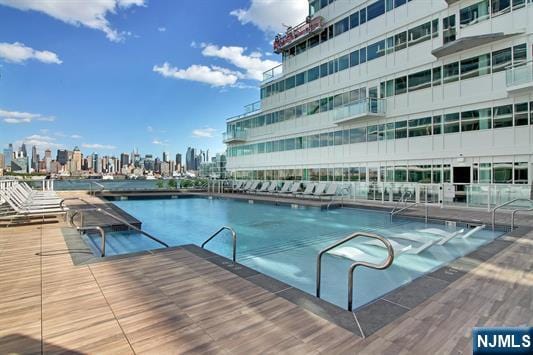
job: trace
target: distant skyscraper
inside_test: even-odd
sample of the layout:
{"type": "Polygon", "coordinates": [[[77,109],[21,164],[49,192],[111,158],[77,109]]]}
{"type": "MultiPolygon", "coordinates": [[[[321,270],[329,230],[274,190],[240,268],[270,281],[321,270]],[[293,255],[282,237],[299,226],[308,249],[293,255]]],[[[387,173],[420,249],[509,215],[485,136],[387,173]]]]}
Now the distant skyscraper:
{"type": "Polygon", "coordinates": [[[68,162],[68,151],[66,150],[57,150],[57,153],[56,160],[61,166],[65,166],[68,162]]]}
{"type": "Polygon", "coordinates": [[[168,162],[169,160],[169,153],[167,152],[163,152],[163,162],[168,162]]]}
{"type": "Polygon", "coordinates": [[[92,160],[93,171],[96,173],[101,173],[102,171],[102,165],[99,159],[99,158],[98,154],[94,153],[92,155],[93,159],[92,160]]]}
{"type": "Polygon", "coordinates": [[[39,169],[39,156],[37,153],[37,149],[35,145],[33,145],[32,148],[31,167],[34,171],[38,171],[39,169]]]}
{"type": "Polygon", "coordinates": [[[4,169],[5,168],[4,161],[4,154],[0,153],[0,169],[4,169]]]}
{"type": "Polygon", "coordinates": [[[146,154],[144,160],[144,169],[149,171],[153,171],[154,169],[154,162],[153,155],[151,154],[146,154]]]}
{"type": "Polygon", "coordinates": [[[46,149],[45,152],[45,158],[51,158],[51,151],[50,149],[46,149]]]}
{"type": "Polygon", "coordinates": [[[27,156],[27,151],[25,143],[22,143],[20,150],[22,157],[27,157],[28,155],[27,156]]]}
{"type": "Polygon", "coordinates": [[[129,155],[126,153],[122,153],[120,157],[120,169],[124,168],[122,167],[127,167],[129,164],[129,155]]]}
{"type": "Polygon", "coordinates": [[[182,155],[179,153],[177,153],[175,158],[176,164],[177,166],[178,164],[181,165],[182,163],[182,155]]]}
{"type": "Polygon", "coordinates": [[[11,168],[11,164],[13,157],[13,145],[11,144],[9,144],[8,148],[4,149],[4,165],[5,169],[10,170],[11,168]]]}
{"type": "Polygon", "coordinates": [[[72,169],[75,171],[81,171],[82,167],[82,155],[80,149],[76,146],[73,151],[72,156],[72,169]]]}

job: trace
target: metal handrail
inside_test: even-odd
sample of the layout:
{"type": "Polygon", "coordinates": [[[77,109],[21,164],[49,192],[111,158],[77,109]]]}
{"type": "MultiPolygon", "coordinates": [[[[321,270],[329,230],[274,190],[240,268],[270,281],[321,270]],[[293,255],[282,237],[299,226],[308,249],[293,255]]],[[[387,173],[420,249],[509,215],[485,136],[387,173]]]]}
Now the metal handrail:
{"type": "Polygon", "coordinates": [[[92,230],[96,230],[100,233],[101,239],[101,257],[105,257],[106,243],[106,234],[103,228],[99,226],[88,226],[86,227],[76,227],[77,231],[81,232],[83,231],[92,230]]]}
{"type": "Polygon", "coordinates": [[[355,232],[341,240],[340,240],[320,251],[317,257],[316,270],[316,297],[320,298],[321,284],[321,261],[323,254],[349,241],[359,237],[366,237],[379,240],[386,246],[388,254],[387,259],[381,264],[376,264],[362,261],[353,263],[350,267],[348,275],[348,310],[352,312],[353,284],[353,272],[357,266],[362,266],[374,269],[381,270],[388,268],[393,263],[394,257],[394,250],[390,242],[385,238],[376,234],[364,232],[355,232]]]}
{"type": "Polygon", "coordinates": [[[98,186],[99,188],[100,186],[100,191],[106,190],[104,185],[94,181],[89,181],[90,193],[89,191],[90,196],[92,193],[93,197],[96,193],[96,191],[93,192],[92,186],[93,184],[98,186]]]}
{"type": "MultiPolygon", "coordinates": [[[[398,215],[404,211],[420,204],[420,202],[414,202],[398,210],[394,210],[390,212],[390,222],[392,222],[393,218],[393,216],[398,215]]],[[[426,200],[425,205],[425,223],[429,222],[428,221],[428,204],[426,200]]]]}
{"type": "Polygon", "coordinates": [[[62,210],[63,209],[63,205],[65,201],[74,200],[78,200],[83,202],[88,205],[92,207],[97,208],[97,206],[79,197],[72,197],[68,198],[63,198],[60,202],[59,206],[62,210]]]}
{"type": "Polygon", "coordinates": [[[519,212],[524,212],[533,211],[533,208],[525,208],[521,209],[516,209],[512,211],[511,218],[511,227],[510,225],[511,230],[514,230],[515,220],[515,215],[519,212]]]}
{"type": "MultiPolygon", "coordinates": [[[[341,207],[344,207],[344,198],[345,194],[343,192],[345,191],[349,193],[351,190],[351,186],[347,187],[345,186],[341,188],[341,207]]],[[[335,202],[334,198],[332,198],[332,199],[328,204],[326,207],[326,211],[329,211],[329,209],[332,203],[335,202]]]]}
{"type": "Polygon", "coordinates": [[[495,220],[496,210],[497,210],[507,205],[514,203],[514,202],[523,201],[533,202],[533,200],[532,199],[522,198],[517,198],[499,205],[493,208],[491,212],[491,216],[492,228],[493,231],[495,228],[495,220]]]}
{"type": "Polygon", "coordinates": [[[202,243],[201,248],[204,248],[206,244],[212,240],[217,235],[224,230],[228,230],[231,232],[232,236],[233,246],[232,258],[234,265],[236,261],[237,236],[237,235],[234,229],[230,227],[226,226],[223,226],[216,232],[210,237],[205,241],[202,243]]]}
{"type": "Polygon", "coordinates": [[[70,219],[70,224],[73,225],[73,220],[75,216],[79,213],[88,212],[96,212],[104,214],[118,221],[137,232],[142,234],[147,237],[160,244],[167,248],[169,247],[169,245],[147,232],[135,226],[128,222],[124,219],[113,214],[99,207],[95,208],[75,210],[73,214],[71,214],[70,219]]]}

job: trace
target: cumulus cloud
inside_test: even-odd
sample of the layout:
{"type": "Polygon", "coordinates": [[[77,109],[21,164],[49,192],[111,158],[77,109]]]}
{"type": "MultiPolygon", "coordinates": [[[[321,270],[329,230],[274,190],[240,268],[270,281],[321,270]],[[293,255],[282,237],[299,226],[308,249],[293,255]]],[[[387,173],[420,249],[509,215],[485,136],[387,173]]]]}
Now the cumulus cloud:
{"type": "Polygon", "coordinates": [[[56,53],[47,50],[39,51],[27,46],[22,43],[18,42],[10,43],[2,42],[0,45],[0,58],[1,58],[8,62],[17,63],[23,63],[28,60],[32,59],[37,60],[43,63],[50,64],[61,64],[62,62],[56,53]]]}
{"type": "Polygon", "coordinates": [[[0,118],[6,123],[13,124],[26,123],[30,123],[35,120],[38,121],[42,121],[51,122],[56,119],[52,116],[44,116],[40,114],[24,112],[13,111],[9,111],[0,109],[0,118]]]}
{"type": "Polygon", "coordinates": [[[92,144],[84,143],[82,145],[83,148],[94,149],[102,149],[111,150],[116,149],[116,147],[112,145],[100,144],[96,143],[92,144]]]}
{"type": "Polygon", "coordinates": [[[285,31],[283,25],[287,25],[292,26],[297,24],[303,22],[308,14],[308,0],[251,0],[250,8],[244,9],[237,9],[230,12],[230,14],[236,17],[243,25],[251,23],[263,31],[270,35],[276,33],[285,31]]]}
{"type": "Polygon", "coordinates": [[[38,150],[42,150],[50,148],[60,149],[64,147],[64,145],[55,141],[55,139],[51,137],[38,134],[33,134],[21,140],[15,142],[15,145],[20,145],[24,143],[28,146],[36,146],[38,150]]]}
{"type": "Polygon", "coordinates": [[[114,29],[108,21],[107,16],[117,14],[120,10],[124,10],[134,6],[145,6],[145,0],[110,0],[88,1],[63,1],[27,0],[0,0],[0,4],[8,6],[24,11],[36,11],[44,13],[54,18],[69,24],[77,26],[83,26],[104,32],[109,40],[116,42],[122,41],[127,32],[114,29]]]}
{"type": "Polygon", "coordinates": [[[166,27],[158,27],[157,31],[158,30],[160,32],[166,32],[166,27]]]}
{"type": "Polygon", "coordinates": [[[186,69],[179,69],[170,65],[167,61],[161,65],[156,65],[153,67],[153,71],[167,78],[171,78],[183,80],[195,81],[205,83],[215,87],[219,87],[233,85],[238,81],[238,74],[232,72],[226,69],[211,66],[211,67],[203,65],[192,65],[186,69]]]}
{"type": "Polygon", "coordinates": [[[202,128],[194,129],[192,132],[192,136],[198,138],[213,138],[215,133],[218,131],[216,129],[208,127],[204,127],[206,128],[202,128]]]}
{"type": "Polygon", "coordinates": [[[202,54],[207,57],[216,57],[227,61],[240,69],[244,70],[246,74],[246,78],[256,80],[262,80],[262,73],[280,64],[279,62],[272,60],[262,60],[262,53],[255,51],[247,55],[245,54],[246,48],[237,46],[220,46],[209,44],[203,47],[202,54]]]}
{"type": "Polygon", "coordinates": [[[70,137],[70,138],[75,139],[80,139],[83,137],[80,135],[76,134],[72,134],[70,137]]]}

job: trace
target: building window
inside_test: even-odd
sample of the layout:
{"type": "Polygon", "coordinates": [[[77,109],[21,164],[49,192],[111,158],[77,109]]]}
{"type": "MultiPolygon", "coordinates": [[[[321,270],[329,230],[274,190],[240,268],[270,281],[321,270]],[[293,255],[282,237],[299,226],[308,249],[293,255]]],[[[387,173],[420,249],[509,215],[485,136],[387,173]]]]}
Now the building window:
{"type": "Polygon", "coordinates": [[[407,32],[405,31],[400,33],[399,33],[394,36],[395,47],[395,51],[398,51],[406,48],[407,46],[407,32]]]}
{"type": "Polygon", "coordinates": [[[359,51],[357,50],[350,53],[350,65],[351,67],[355,66],[359,64],[359,51]]]}
{"type": "Polygon", "coordinates": [[[384,0],[380,0],[372,4],[367,7],[367,20],[369,21],[375,18],[384,14],[385,12],[385,2],[384,0]]]}
{"type": "Polygon", "coordinates": [[[461,113],[461,132],[489,129],[491,128],[491,108],[481,109],[477,110],[465,111],[461,113]]]}
{"type": "Polygon", "coordinates": [[[359,26],[359,12],[356,12],[350,16],[350,29],[354,28],[358,26],[359,26]]]}
{"type": "Polygon", "coordinates": [[[527,46],[524,42],[524,44],[518,45],[513,47],[513,62],[515,65],[518,64],[523,63],[527,61],[527,46]]]}
{"type": "Polygon", "coordinates": [[[489,0],[485,0],[480,2],[462,9],[460,11],[460,23],[461,27],[464,27],[475,24],[481,21],[485,20],[489,18],[489,0]]]}
{"type": "Polygon", "coordinates": [[[358,128],[352,128],[350,131],[350,143],[352,144],[357,143],[366,142],[366,127],[362,127],[358,128]]]}
{"type": "Polygon", "coordinates": [[[318,66],[313,68],[312,68],[308,70],[307,74],[308,82],[313,81],[319,78],[320,71],[318,66]]]}
{"type": "Polygon", "coordinates": [[[454,14],[450,16],[443,19],[443,43],[446,44],[450,42],[452,42],[456,40],[456,19],[454,14]]]}
{"type": "Polygon", "coordinates": [[[427,70],[416,73],[408,75],[408,85],[409,91],[413,91],[422,89],[427,88],[431,86],[431,72],[432,74],[431,68],[427,70]]]}
{"type": "Polygon", "coordinates": [[[319,35],[312,36],[314,37],[309,38],[308,43],[308,47],[311,48],[315,47],[315,46],[319,45],[320,41],[319,35]]]}
{"type": "Polygon", "coordinates": [[[479,56],[467,59],[461,61],[461,79],[473,78],[481,75],[490,74],[490,54],[485,54],[479,56]]]}
{"type": "Polygon", "coordinates": [[[432,74],[433,86],[436,86],[441,85],[442,73],[442,67],[438,66],[440,67],[437,67],[433,68],[432,74]]]}
{"type": "Polygon", "coordinates": [[[373,126],[368,126],[367,131],[367,141],[370,142],[377,141],[378,139],[378,126],[376,125],[371,125],[373,126]]]}
{"type": "Polygon", "coordinates": [[[339,71],[341,71],[347,69],[349,66],[349,54],[348,54],[339,58],[339,62],[338,67],[339,65],[339,71]]]}
{"type": "Polygon", "coordinates": [[[506,67],[512,64],[512,52],[511,48],[507,48],[502,50],[496,51],[492,53],[492,67],[493,73],[501,71],[504,71],[506,67]]]}
{"type": "Polygon", "coordinates": [[[383,40],[368,46],[367,49],[367,60],[369,61],[380,57],[384,55],[385,53],[385,41],[383,40]]]}
{"type": "Polygon", "coordinates": [[[529,120],[528,113],[528,104],[527,102],[525,103],[514,104],[514,122],[515,126],[529,125],[528,124],[529,120]]]}
{"type": "Polygon", "coordinates": [[[491,0],[492,8],[492,16],[496,16],[510,12],[511,8],[510,0],[491,0]]]}
{"type": "Polygon", "coordinates": [[[457,62],[453,63],[447,64],[443,66],[443,81],[444,83],[448,83],[453,82],[459,80],[459,64],[460,63],[457,62]]]}
{"type": "Polygon", "coordinates": [[[349,30],[349,17],[347,17],[335,23],[334,28],[335,36],[339,35],[349,30]]]}
{"type": "Polygon", "coordinates": [[[526,162],[515,162],[514,167],[514,181],[512,181],[516,184],[527,184],[528,182],[528,163],[526,162]]]}
{"type": "Polygon", "coordinates": [[[402,94],[407,92],[407,77],[403,76],[405,77],[396,78],[394,82],[395,82],[395,95],[397,95],[402,94]]]}
{"type": "Polygon", "coordinates": [[[512,127],[513,125],[513,105],[502,105],[504,106],[493,107],[493,128],[512,127]]]}
{"type": "Polygon", "coordinates": [[[409,120],[408,136],[411,137],[427,136],[432,134],[432,117],[427,117],[423,118],[409,120]]]}
{"type": "Polygon", "coordinates": [[[409,45],[409,46],[414,45],[423,41],[427,40],[431,38],[431,22],[427,22],[408,31],[409,45]]]}
{"type": "Polygon", "coordinates": [[[407,138],[407,121],[402,121],[398,122],[395,122],[395,137],[396,139],[407,138]]]}
{"type": "Polygon", "coordinates": [[[459,113],[453,113],[449,114],[445,114],[444,117],[444,133],[455,133],[460,131],[460,117],[459,113]]]}
{"type": "Polygon", "coordinates": [[[493,166],[493,171],[494,183],[512,183],[513,175],[513,164],[509,162],[510,163],[494,163],[493,166]]]}

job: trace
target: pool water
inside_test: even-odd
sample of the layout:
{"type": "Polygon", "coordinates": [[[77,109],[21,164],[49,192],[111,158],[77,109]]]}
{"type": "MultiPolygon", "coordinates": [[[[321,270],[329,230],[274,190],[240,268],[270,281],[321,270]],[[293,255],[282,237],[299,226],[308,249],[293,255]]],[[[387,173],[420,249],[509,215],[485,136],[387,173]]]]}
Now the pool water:
{"type": "MultiPolygon", "coordinates": [[[[223,225],[233,227],[237,234],[237,262],[312,294],[315,293],[316,257],[320,250],[355,231],[373,232],[386,237],[401,233],[408,233],[426,238],[436,238],[432,234],[420,232],[423,228],[436,228],[454,231],[455,227],[446,227],[442,224],[428,224],[416,219],[396,218],[392,224],[388,213],[373,210],[355,209],[336,209],[327,211],[312,207],[296,208],[223,199],[191,198],[176,199],[114,201],[115,204],[143,222],[143,229],[154,235],[172,246],[191,244],[200,245],[223,225]]],[[[485,228],[466,239],[457,237],[442,246],[434,245],[418,255],[402,254],[396,257],[391,267],[385,270],[375,270],[361,267],[356,269],[353,304],[355,309],[408,282],[478,248],[502,234],[485,228]]],[[[344,308],[347,304],[347,272],[352,260],[326,254],[323,259],[321,298],[344,308]]],[[[159,248],[160,245],[139,234],[128,232],[107,233],[106,255],[120,254],[159,248]]],[[[364,260],[378,263],[386,259],[386,250],[366,244],[368,238],[358,238],[345,244],[365,251],[364,260]]],[[[229,232],[224,232],[207,245],[207,249],[230,258],[232,251],[232,244],[229,232]]],[[[98,256],[100,242],[98,234],[90,234],[84,238],[98,256]]]]}

